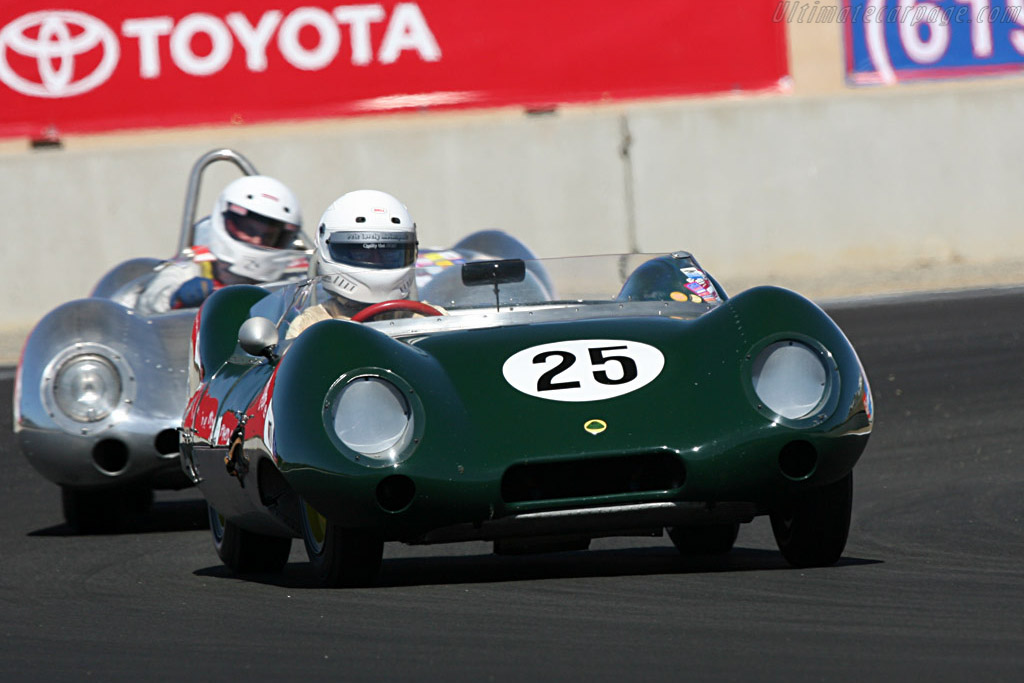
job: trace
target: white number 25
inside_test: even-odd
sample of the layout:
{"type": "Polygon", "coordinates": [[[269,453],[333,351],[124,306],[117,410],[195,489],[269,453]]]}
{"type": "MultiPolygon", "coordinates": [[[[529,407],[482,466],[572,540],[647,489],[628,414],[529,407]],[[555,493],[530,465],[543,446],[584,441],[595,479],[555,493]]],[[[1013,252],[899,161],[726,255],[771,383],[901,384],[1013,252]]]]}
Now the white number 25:
{"type": "Polygon", "coordinates": [[[558,401],[577,402],[603,400],[623,395],[641,388],[655,379],[664,368],[664,356],[657,348],[640,342],[620,340],[592,339],[564,341],[535,346],[519,351],[507,359],[502,368],[505,379],[516,389],[531,396],[558,401]]]}

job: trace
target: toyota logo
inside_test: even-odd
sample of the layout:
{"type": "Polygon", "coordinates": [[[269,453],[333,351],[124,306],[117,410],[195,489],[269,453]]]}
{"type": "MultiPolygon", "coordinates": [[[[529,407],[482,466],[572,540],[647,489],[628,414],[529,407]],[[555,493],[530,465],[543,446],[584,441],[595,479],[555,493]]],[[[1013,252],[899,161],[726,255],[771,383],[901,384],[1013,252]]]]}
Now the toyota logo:
{"type": "MultiPolygon", "coordinates": [[[[35,12],[19,17],[0,30],[0,80],[12,89],[25,95],[46,98],[62,98],[74,96],[90,91],[108,80],[117,65],[120,54],[118,39],[112,30],[100,20],[88,14],[76,11],[55,10],[35,12]],[[77,73],[76,60],[96,50],[102,51],[98,61],[88,74],[77,73]],[[22,68],[20,73],[13,68],[9,57],[16,55],[22,68]],[[27,77],[33,59],[37,80],[27,77]]],[[[96,59],[90,59],[86,62],[90,64],[96,59]]]]}

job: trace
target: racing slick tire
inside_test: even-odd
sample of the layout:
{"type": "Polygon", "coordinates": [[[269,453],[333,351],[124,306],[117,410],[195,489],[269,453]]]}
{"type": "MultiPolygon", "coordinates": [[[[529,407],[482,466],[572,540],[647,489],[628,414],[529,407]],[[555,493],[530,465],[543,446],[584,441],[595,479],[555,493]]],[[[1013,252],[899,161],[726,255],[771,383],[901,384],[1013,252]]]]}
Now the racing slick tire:
{"type": "Polygon", "coordinates": [[[738,534],[739,528],[739,523],[713,524],[697,526],[684,526],[668,528],[668,535],[679,552],[684,556],[699,555],[723,555],[729,553],[732,549],[738,534]]]}
{"type": "Polygon", "coordinates": [[[313,575],[318,585],[329,587],[357,587],[371,585],[382,567],[383,541],[373,535],[341,528],[323,516],[307,503],[303,502],[303,538],[313,575]]]}
{"type": "Polygon", "coordinates": [[[222,562],[230,569],[238,574],[280,572],[287,562],[291,549],[292,539],[288,537],[269,536],[248,531],[223,518],[213,507],[208,505],[209,522],[215,548],[222,562]]]}
{"type": "Polygon", "coordinates": [[[147,488],[139,488],[96,490],[84,490],[67,487],[61,488],[62,511],[66,522],[71,529],[77,533],[84,534],[103,533],[129,529],[138,522],[138,518],[149,510],[153,501],[153,491],[147,488]]]}
{"type": "Polygon", "coordinates": [[[786,560],[795,567],[817,567],[833,565],[839,560],[846,544],[851,519],[853,480],[852,473],[831,484],[811,490],[770,512],[771,525],[779,549],[786,560]]]}

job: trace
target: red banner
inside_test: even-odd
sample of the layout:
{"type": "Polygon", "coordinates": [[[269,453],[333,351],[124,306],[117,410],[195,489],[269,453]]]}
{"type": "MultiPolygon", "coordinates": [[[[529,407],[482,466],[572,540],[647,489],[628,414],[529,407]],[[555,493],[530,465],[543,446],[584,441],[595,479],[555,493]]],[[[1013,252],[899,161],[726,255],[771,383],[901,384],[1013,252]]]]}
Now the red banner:
{"type": "Polygon", "coordinates": [[[33,0],[4,0],[0,12],[0,136],[40,136],[119,129],[322,117],[420,108],[505,106],[546,107],[559,104],[780,88],[788,73],[784,23],[771,20],[779,0],[645,0],[631,3],[618,0],[427,0],[349,4],[316,0],[181,0],[156,3],[101,0],[72,0],[55,4],[33,0]]]}

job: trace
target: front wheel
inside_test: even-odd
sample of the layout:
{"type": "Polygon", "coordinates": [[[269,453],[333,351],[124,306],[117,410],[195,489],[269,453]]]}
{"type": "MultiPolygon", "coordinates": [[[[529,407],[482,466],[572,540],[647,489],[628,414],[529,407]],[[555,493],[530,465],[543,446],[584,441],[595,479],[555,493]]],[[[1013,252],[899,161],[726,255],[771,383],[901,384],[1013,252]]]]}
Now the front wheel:
{"type": "Polygon", "coordinates": [[[817,567],[835,564],[841,556],[846,544],[851,518],[853,482],[852,472],[845,477],[834,483],[808,491],[772,511],[770,516],[773,532],[779,549],[787,561],[795,567],[817,567]]]}
{"type": "Polygon", "coordinates": [[[303,539],[314,577],[319,585],[331,587],[348,587],[365,586],[372,583],[380,569],[383,552],[383,541],[378,537],[361,532],[341,528],[324,517],[309,504],[303,502],[303,539]]]}
{"type": "Polygon", "coordinates": [[[211,531],[215,548],[220,559],[228,568],[239,574],[280,572],[286,564],[290,554],[292,539],[287,537],[269,536],[252,532],[242,528],[227,520],[208,504],[208,511],[211,531]]]}

